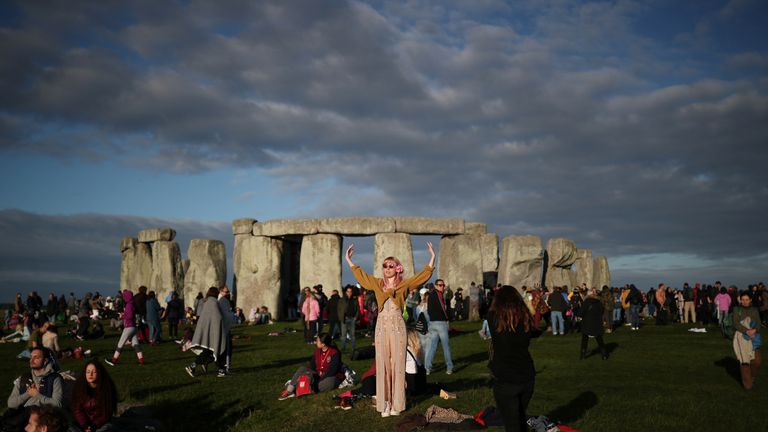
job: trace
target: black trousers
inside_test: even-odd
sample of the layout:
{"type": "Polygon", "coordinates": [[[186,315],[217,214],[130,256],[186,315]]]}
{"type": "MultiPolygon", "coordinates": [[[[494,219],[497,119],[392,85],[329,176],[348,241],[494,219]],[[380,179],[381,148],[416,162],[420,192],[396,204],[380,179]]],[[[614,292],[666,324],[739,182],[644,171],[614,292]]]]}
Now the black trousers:
{"type": "MultiPolygon", "coordinates": [[[[604,356],[606,354],[606,350],[603,339],[602,335],[597,335],[599,336],[595,336],[599,349],[604,356]]],[[[586,353],[587,349],[589,336],[586,334],[582,333],[581,344],[581,353],[586,353]]]]}
{"type": "Polygon", "coordinates": [[[526,432],[528,429],[526,424],[527,418],[526,409],[533,395],[535,380],[529,382],[522,384],[494,381],[492,388],[497,408],[501,414],[506,432],[526,432]]]}

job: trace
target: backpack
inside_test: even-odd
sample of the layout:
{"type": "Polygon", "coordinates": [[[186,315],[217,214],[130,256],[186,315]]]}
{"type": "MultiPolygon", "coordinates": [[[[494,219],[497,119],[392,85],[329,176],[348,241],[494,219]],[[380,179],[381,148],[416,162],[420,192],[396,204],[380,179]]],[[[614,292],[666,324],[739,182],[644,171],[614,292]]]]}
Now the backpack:
{"type": "Polygon", "coordinates": [[[312,386],[311,378],[310,374],[305,374],[298,377],[295,393],[296,397],[299,397],[312,394],[313,393],[312,386]]]}
{"type": "Polygon", "coordinates": [[[428,332],[428,323],[425,316],[424,317],[424,312],[420,313],[416,321],[415,326],[416,331],[425,336],[428,332]]]}

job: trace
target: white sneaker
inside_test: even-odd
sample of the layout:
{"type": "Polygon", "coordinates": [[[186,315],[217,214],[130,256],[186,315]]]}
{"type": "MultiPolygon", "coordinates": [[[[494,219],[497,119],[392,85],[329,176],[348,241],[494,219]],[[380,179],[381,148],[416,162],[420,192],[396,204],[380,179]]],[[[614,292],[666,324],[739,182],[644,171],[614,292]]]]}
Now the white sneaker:
{"type": "Polygon", "coordinates": [[[394,410],[390,410],[389,414],[391,415],[389,416],[399,416],[400,412],[396,410],[392,409],[394,410]]]}
{"type": "Polygon", "coordinates": [[[381,417],[389,417],[391,414],[391,407],[389,402],[387,402],[385,406],[384,412],[383,410],[381,413],[381,417]]]}

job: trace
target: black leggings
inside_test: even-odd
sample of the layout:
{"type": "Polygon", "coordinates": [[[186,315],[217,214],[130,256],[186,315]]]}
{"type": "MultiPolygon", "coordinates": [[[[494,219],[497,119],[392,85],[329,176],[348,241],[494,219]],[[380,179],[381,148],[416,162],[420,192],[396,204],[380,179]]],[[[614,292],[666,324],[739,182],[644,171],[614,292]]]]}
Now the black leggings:
{"type": "Polygon", "coordinates": [[[526,409],[533,395],[535,380],[522,384],[495,381],[493,384],[493,392],[496,405],[502,417],[506,432],[526,432],[528,429],[526,424],[527,418],[526,409]]]}
{"type": "MultiPolygon", "coordinates": [[[[595,338],[597,342],[599,349],[604,356],[606,354],[606,350],[603,339],[602,335],[596,335],[595,338]]],[[[581,344],[581,352],[586,354],[588,343],[589,335],[582,333],[581,344]]]]}

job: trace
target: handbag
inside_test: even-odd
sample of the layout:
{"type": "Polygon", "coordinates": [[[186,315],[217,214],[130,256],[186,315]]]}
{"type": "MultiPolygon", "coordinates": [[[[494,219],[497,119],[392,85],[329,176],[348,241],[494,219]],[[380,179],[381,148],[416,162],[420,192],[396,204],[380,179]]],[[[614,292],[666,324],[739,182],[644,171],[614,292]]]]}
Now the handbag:
{"type": "Polygon", "coordinates": [[[416,331],[425,336],[428,332],[428,323],[425,317],[423,312],[421,313],[420,313],[416,321],[415,327],[416,331]]]}

